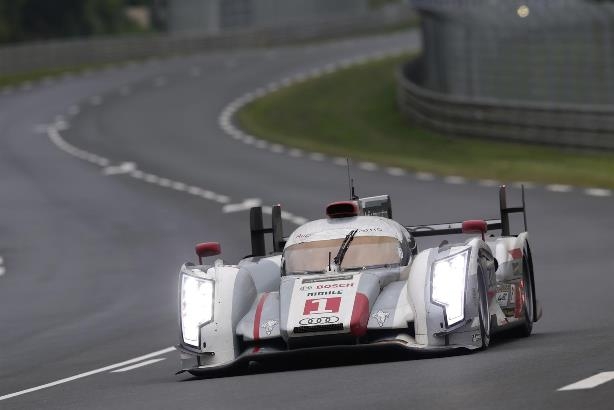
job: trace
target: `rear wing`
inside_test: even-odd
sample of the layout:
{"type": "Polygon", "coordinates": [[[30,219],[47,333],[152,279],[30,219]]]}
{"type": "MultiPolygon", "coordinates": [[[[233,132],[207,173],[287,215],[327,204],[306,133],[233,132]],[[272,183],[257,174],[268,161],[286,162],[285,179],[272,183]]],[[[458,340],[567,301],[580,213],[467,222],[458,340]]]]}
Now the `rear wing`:
{"type": "Polygon", "coordinates": [[[263,217],[263,207],[255,207],[250,209],[250,231],[252,251],[251,256],[255,257],[262,256],[266,256],[265,234],[271,234],[273,241],[273,252],[275,253],[282,252],[287,238],[284,238],[283,233],[283,228],[280,205],[271,206],[271,228],[264,228],[263,217]]]}
{"type": "MultiPolygon", "coordinates": [[[[500,219],[493,219],[485,220],[488,231],[495,230],[501,230],[501,236],[510,236],[510,227],[509,216],[512,214],[523,213],[524,230],[527,231],[527,224],[524,186],[521,186],[522,200],[522,205],[518,207],[507,207],[507,197],[506,186],[502,185],[499,190],[500,219]]],[[[456,222],[454,223],[445,223],[428,225],[406,226],[405,228],[415,237],[421,237],[445,235],[456,234],[463,234],[462,222],[456,222]]]]}

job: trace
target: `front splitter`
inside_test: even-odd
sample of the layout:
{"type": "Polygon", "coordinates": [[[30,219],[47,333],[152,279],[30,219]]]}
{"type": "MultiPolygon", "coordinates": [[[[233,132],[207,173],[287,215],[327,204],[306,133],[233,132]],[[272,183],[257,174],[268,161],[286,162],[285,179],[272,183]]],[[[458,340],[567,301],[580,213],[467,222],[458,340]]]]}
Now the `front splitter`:
{"type": "MultiPolygon", "coordinates": [[[[179,373],[188,372],[193,375],[202,378],[217,377],[238,374],[254,369],[261,370],[283,370],[337,366],[420,359],[467,353],[475,349],[473,347],[463,346],[451,346],[423,347],[411,345],[396,341],[385,341],[368,344],[324,346],[310,347],[288,350],[275,350],[268,348],[250,348],[243,353],[233,361],[215,366],[204,366],[182,369],[179,373]]],[[[185,354],[194,355],[196,354],[177,345],[178,350],[185,354]]]]}

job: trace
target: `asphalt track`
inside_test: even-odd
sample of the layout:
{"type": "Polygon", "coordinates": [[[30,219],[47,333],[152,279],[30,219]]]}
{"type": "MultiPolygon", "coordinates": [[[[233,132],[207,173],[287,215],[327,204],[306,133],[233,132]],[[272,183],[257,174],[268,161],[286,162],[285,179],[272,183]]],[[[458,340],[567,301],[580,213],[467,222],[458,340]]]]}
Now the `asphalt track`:
{"type": "MultiPolygon", "coordinates": [[[[614,319],[612,303],[614,268],[610,240],[614,225],[614,200],[605,190],[600,197],[567,187],[532,187],[526,191],[538,294],[545,312],[529,339],[500,341],[484,352],[461,356],[259,373],[208,380],[173,375],[177,368],[177,353],[168,350],[137,360],[130,360],[176,344],[176,274],[181,262],[194,259],[192,248],[197,241],[220,240],[226,261],[234,261],[249,251],[246,199],[271,205],[280,202],[286,211],[288,231],[303,218],[321,218],[325,204],[347,196],[346,172],[333,159],[232,138],[218,125],[224,108],[238,97],[268,83],[344,60],[402,47],[417,50],[420,40],[414,32],[268,50],[227,51],[110,69],[0,92],[0,409],[179,408],[243,409],[248,408],[550,408],[554,409],[613,408],[614,381],[587,390],[557,391],[562,387],[605,371],[614,371],[614,319]],[[60,379],[68,379],[51,387],[22,392],[60,379]]],[[[409,224],[442,222],[497,215],[497,193],[488,183],[399,172],[362,164],[353,170],[360,195],[391,193],[395,218],[409,224]]]]}

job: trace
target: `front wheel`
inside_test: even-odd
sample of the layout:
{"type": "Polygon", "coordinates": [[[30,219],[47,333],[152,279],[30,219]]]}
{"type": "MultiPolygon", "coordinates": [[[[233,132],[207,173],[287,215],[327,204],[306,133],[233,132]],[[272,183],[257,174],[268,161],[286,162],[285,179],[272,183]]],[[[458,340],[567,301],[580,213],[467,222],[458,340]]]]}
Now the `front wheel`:
{"type": "Polygon", "coordinates": [[[483,350],[487,349],[490,343],[490,339],[491,319],[488,306],[489,303],[486,288],[483,279],[480,274],[479,278],[479,282],[478,286],[479,290],[479,316],[480,328],[481,342],[482,344],[481,349],[483,350]]]}

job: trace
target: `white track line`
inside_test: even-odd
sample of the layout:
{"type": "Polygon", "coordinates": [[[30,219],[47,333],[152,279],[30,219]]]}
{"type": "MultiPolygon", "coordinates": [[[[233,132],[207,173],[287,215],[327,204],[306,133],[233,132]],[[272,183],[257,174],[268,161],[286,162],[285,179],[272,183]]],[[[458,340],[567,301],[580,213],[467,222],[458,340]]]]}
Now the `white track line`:
{"type": "Polygon", "coordinates": [[[480,186],[489,187],[496,187],[501,185],[500,181],[489,179],[482,179],[484,180],[479,180],[478,183],[480,186]]]}
{"type": "Polygon", "coordinates": [[[404,169],[397,167],[388,167],[387,169],[386,167],[386,172],[390,175],[399,177],[404,176],[406,175],[406,171],[404,169]]]}
{"type": "Polygon", "coordinates": [[[124,162],[116,166],[108,166],[102,170],[103,174],[109,176],[114,175],[127,174],[137,170],[137,165],[133,162],[124,162]]]}
{"type": "MultiPolygon", "coordinates": [[[[237,212],[247,210],[252,207],[261,206],[262,200],[255,198],[246,199],[242,203],[234,204],[230,204],[231,198],[225,195],[220,194],[195,186],[191,186],[186,183],[144,172],[138,169],[135,163],[129,162],[124,162],[116,166],[110,166],[110,160],[77,148],[65,141],[62,137],[58,129],[64,120],[62,117],[58,117],[56,124],[48,126],[47,131],[48,137],[58,148],[75,157],[90,162],[103,168],[103,174],[110,175],[126,174],[133,178],[165,188],[187,193],[208,200],[224,205],[221,212],[228,213],[237,212]]],[[[294,215],[288,212],[282,212],[282,219],[298,225],[306,223],[308,219],[300,216],[294,215]]]]}
{"type": "Polygon", "coordinates": [[[460,184],[464,184],[468,181],[464,178],[459,176],[448,176],[444,178],[444,182],[450,184],[458,185],[460,184]]]}
{"type": "Polygon", "coordinates": [[[315,152],[309,155],[309,159],[320,162],[325,160],[326,158],[323,154],[315,152]]]}
{"type": "Polygon", "coordinates": [[[141,356],[121,362],[100,368],[65,378],[41,385],[16,392],[5,395],[0,397],[0,401],[52,387],[90,376],[126,366],[135,363],[155,357],[160,356],[175,350],[175,347],[169,347],[141,356]]]}
{"type": "Polygon", "coordinates": [[[612,196],[612,191],[608,189],[594,188],[589,188],[584,191],[586,195],[600,197],[607,197],[612,196]]]}
{"type": "Polygon", "coordinates": [[[573,187],[569,185],[559,184],[550,184],[545,187],[548,191],[560,193],[567,193],[572,191],[573,187]]]}
{"type": "Polygon", "coordinates": [[[520,188],[519,189],[524,186],[525,189],[531,189],[535,188],[535,184],[531,182],[527,181],[516,181],[518,182],[513,182],[511,185],[516,188],[520,188]]]}
{"type": "Polygon", "coordinates": [[[165,358],[155,358],[157,359],[152,359],[142,362],[126,367],[111,371],[111,373],[119,373],[128,371],[142,367],[159,362],[165,360],[165,358]]]}
{"type": "Polygon", "coordinates": [[[423,181],[432,181],[436,179],[435,175],[431,173],[425,172],[417,172],[415,175],[416,179],[423,181]]]}
{"type": "Polygon", "coordinates": [[[368,171],[374,171],[378,170],[378,165],[372,162],[360,162],[358,165],[358,166],[361,170],[368,171]]]}
{"type": "Polygon", "coordinates": [[[566,391],[587,389],[591,389],[600,385],[608,382],[614,379],[614,371],[609,371],[607,372],[602,372],[572,384],[563,387],[558,389],[558,391],[566,391]]]}
{"type": "Polygon", "coordinates": [[[347,159],[342,157],[337,157],[333,158],[333,164],[344,167],[348,166],[347,165],[347,159]]]}
{"type": "Polygon", "coordinates": [[[262,200],[257,198],[252,198],[244,200],[242,203],[232,204],[228,204],[223,207],[222,210],[223,213],[231,213],[249,210],[253,207],[257,207],[262,205],[262,200]]]}
{"type": "Polygon", "coordinates": [[[271,152],[280,154],[284,152],[285,151],[285,147],[282,145],[278,144],[274,144],[270,146],[270,150],[271,152]]]}
{"type": "Polygon", "coordinates": [[[69,115],[74,116],[78,115],[80,113],[80,109],[79,105],[75,105],[77,104],[70,106],[68,110],[67,111],[69,115]]]}

